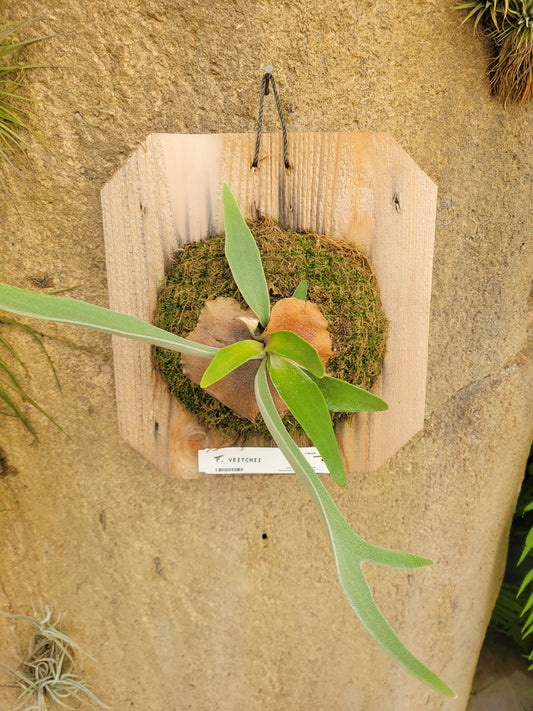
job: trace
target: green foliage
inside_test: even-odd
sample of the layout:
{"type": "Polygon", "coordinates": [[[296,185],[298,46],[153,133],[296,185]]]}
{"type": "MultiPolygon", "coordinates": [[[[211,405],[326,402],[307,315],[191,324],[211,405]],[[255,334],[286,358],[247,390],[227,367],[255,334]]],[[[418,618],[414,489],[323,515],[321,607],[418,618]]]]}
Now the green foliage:
{"type": "MultiPolygon", "coordinates": [[[[20,63],[16,58],[17,51],[26,46],[46,38],[42,37],[26,40],[18,40],[20,32],[31,24],[32,20],[28,20],[0,25],[0,159],[18,174],[21,175],[13,162],[12,157],[13,152],[18,152],[26,156],[31,147],[29,143],[24,137],[24,132],[28,131],[37,135],[29,126],[28,121],[30,114],[24,104],[30,102],[28,98],[21,96],[19,91],[23,84],[25,73],[35,65],[20,63]]],[[[5,183],[0,176],[0,183],[5,183]]]]}
{"type": "Polygon", "coordinates": [[[533,630],[533,448],[530,454],[523,484],[510,532],[508,559],[504,579],[492,615],[491,624],[511,638],[530,663],[529,669],[533,671],[533,644],[531,635],[533,630]]]}
{"type": "Polygon", "coordinates": [[[434,673],[412,655],[394,632],[378,608],[362,570],[362,562],[370,562],[393,567],[410,569],[430,565],[433,561],[406,553],[379,548],[365,541],[354,532],[337,508],[326,489],[286,430],[273,402],[266,375],[266,367],[264,361],[257,374],[255,388],[257,401],[262,415],[277,444],[298,476],[320,514],[326,527],[333,550],[341,588],[350,605],[364,626],[380,646],[398,663],[422,682],[445,696],[455,696],[454,692],[434,673]]]}
{"type": "Polygon", "coordinates": [[[509,583],[504,580],[500,588],[497,600],[491,616],[490,625],[510,638],[514,643],[519,652],[524,651],[521,632],[521,622],[520,615],[522,610],[522,606],[516,596],[517,590],[516,583],[509,583]]]}
{"type": "Polygon", "coordinates": [[[533,0],[470,0],[456,5],[456,9],[467,11],[466,20],[473,18],[475,28],[481,25],[494,43],[496,51],[489,69],[492,91],[502,98],[525,104],[533,97],[533,0]]]}
{"type": "MultiPolygon", "coordinates": [[[[0,353],[4,351],[0,358],[0,416],[4,416],[17,418],[32,435],[37,438],[37,433],[30,419],[26,416],[21,408],[21,403],[27,403],[39,411],[61,430],[58,424],[35,400],[30,397],[22,384],[16,370],[17,366],[27,371],[23,360],[7,338],[0,331],[0,353]],[[8,362],[8,358],[15,363],[8,362]]],[[[60,388],[58,377],[50,357],[41,339],[33,329],[13,319],[5,317],[0,317],[0,323],[13,328],[18,328],[30,336],[40,348],[47,360],[59,388],[60,388]]]]}
{"type": "Polygon", "coordinates": [[[266,349],[267,353],[276,354],[292,360],[318,378],[322,378],[325,373],[324,366],[315,348],[298,335],[290,331],[278,331],[271,334],[269,343],[266,349]]]}
{"type": "Polygon", "coordinates": [[[333,429],[326,402],[322,394],[309,375],[300,367],[284,357],[271,354],[267,358],[267,370],[279,395],[296,418],[310,439],[317,448],[328,470],[338,485],[344,488],[346,484],[346,474],[333,429]]]}
{"type": "Polygon", "coordinates": [[[325,376],[321,378],[315,378],[312,373],[309,373],[324,397],[329,410],[333,412],[375,412],[389,409],[387,403],[380,398],[369,392],[339,379],[329,376],[325,376]]]}
{"type": "Polygon", "coordinates": [[[236,284],[244,299],[258,318],[263,327],[267,325],[270,315],[270,305],[269,294],[258,248],[252,235],[245,221],[240,212],[234,197],[228,187],[224,185],[223,191],[224,221],[226,235],[225,246],[226,257],[236,284]]]}
{"type": "Polygon", "coordinates": [[[206,388],[218,381],[249,360],[263,356],[264,345],[258,341],[252,340],[243,340],[219,349],[204,373],[201,382],[201,387],[206,388]]]}
{"type": "MultiPolygon", "coordinates": [[[[335,379],[325,381],[326,399],[318,383],[325,379],[323,366],[318,367],[319,356],[310,344],[303,346],[301,340],[285,333],[271,334],[270,345],[263,349],[262,343],[252,348],[248,342],[223,349],[210,348],[181,338],[135,318],[62,297],[31,293],[0,284],[0,308],[35,317],[61,321],[145,341],[160,346],[212,359],[212,372],[205,381],[212,382],[222,374],[230,372],[238,361],[244,362],[251,357],[261,359],[255,382],[255,395],[262,416],[274,440],[291,464],[321,515],[331,542],[341,588],[349,603],[367,630],[391,657],[431,688],[447,696],[454,696],[454,692],[436,675],[409,652],[386,621],[376,604],[361,567],[363,562],[408,569],[431,565],[431,560],[407,553],[383,549],[361,539],[350,527],[288,433],[276,409],[268,383],[268,372],[278,393],[311,437],[336,481],[343,487],[346,482],[346,475],[328,412],[328,402],[336,409],[346,404],[352,411],[363,410],[369,405],[372,410],[386,409],[386,404],[370,394],[335,379]]],[[[249,306],[263,322],[270,309],[262,265],[250,243],[249,230],[243,228],[244,221],[236,215],[237,206],[228,188],[224,187],[224,204],[229,243],[228,259],[237,284],[242,285],[250,298],[249,306]],[[251,264],[254,285],[248,279],[251,264]]]]}
{"type": "Polygon", "coordinates": [[[307,297],[308,285],[306,281],[302,280],[298,285],[293,294],[293,297],[303,300],[306,300],[307,297]]]}
{"type": "Polygon", "coordinates": [[[105,308],[64,297],[31,292],[0,283],[0,307],[13,313],[48,320],[67,323],[144,342],[199,357],[213,358],[218,349],[193,342],[172,334],[132,316],[117,313],[105,308]]]}
{"type": "MultiPolygon", "coordinates": [[[[522,598],[522,602],[520,616],[522,622],[521,631],[521,639],[522,643],[526,648],[528,661],[530,662],[529,669],[533,671],[533,644],[530,637],[533,631],[533,522],[531,522],[531,515],[528,519],[531,525],[526,537],[523,550],[517,564],[519,566],[524,562],[528,562],[528,569],[520,585],[516,594],[517,599],[521,597],[523,593],[527,591],[528,595],[526,598],[522,598]]],[[[530,455],[526,472],[527,487],[518,503],[523,506],[522,511],[522,518],[533,511],[533,448],[530,455]],[[529,500],[525,506],[522,504],[526,495],[529,500]]]]}
{"type": "Polygon", "coordinates": [[[45,711],[53,706],[69,709],[80,708],[80,704],[89,707],[109,708],[98,699],[89,689],[78,673],[74,659],[76,651],[80,651],[79,646],[65,634],[58,629],[59,617],[52,622],[52,609],[47,607],[41,616],[16,615],[0,612],[4,616],[12,619],[25,621],[36,628],[29,640],[27,655],[16,670],[0,664],[0,666],[14,681],[20,692],[13,711],[45,711]],[[69,704],[76,703],[75,707],[69,704]]]}
{"type": "MultiPolygon", "coordinates": [[[[319,307],[327,322],[334,352],[327,365],[331,375],[368,390],[380,375],[386,341],[387,324],[381,305],[377,281],[367,258],[352,244],[312,233],[301,233],[283,229],[271,220],[264,219],[249,226],[259,249],[272,303],[292,296],[301,281],[308,283],[308,299],[319,307]]],[[[244,308],[246,303],[239,292],[225,257],[225,235],[217,235],[186,246],[178,251],[159,296],[158,308],[154,321],[159,327],[185,337],[196,327],[205,302],[221,297],[233,298],[244,308]]],[[[252,422],[240,416],[204,391],[184,374],[179,353],[163,349],[156,349],[156,362],[173,394],[204,426],[218,429],[229,436],[243,438],[251,435],[268,442],[271,436],[261,419],[252,422]]],[[[296,420],[287,412],[282,419],[292,435],[303,434],[296,420]]],[[[332,413],[335,425],[349,416],[341,411],[332,413]]]]}

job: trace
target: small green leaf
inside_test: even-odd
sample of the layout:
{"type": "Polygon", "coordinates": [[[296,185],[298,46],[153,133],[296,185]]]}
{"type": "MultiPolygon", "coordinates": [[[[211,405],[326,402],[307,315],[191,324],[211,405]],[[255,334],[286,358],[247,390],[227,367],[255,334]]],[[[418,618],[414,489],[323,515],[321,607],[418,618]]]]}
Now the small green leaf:
{"type": "Polygon", "coordinates": [[[371,412],[387,410],[388,406],[386,402],[380,398],[367,391],[342,380],[329,376],[325,376],[322,378],[315,378],[311,372],[311,377],[322,393],[330,411],[341,412],[371,412]]]}
{"type": "Polygon", "coordinates": [[[270,309],[269,294],[258,248],[252,234],[240,212],[235,199],[228,186],[224,184],[222,196],[224,212],[225,238],[225,254],[234,279],[245,301],[258,318],[261,323],[265,328],[270,317],[270,309]]]}
{"type": "Polygon", "coordinates": [[[0,370],[2,370],[6,373],[9,378],[11,382],[11,386],[18,391],[20,395],[24,398],[24,391],[13,371],[6,363],[0,360],[0,370]]]}
{"type": "MultiPolygon", "coordinates": [[[[42,408],[24,392],[23,388],[12,371],[4,361],[0,360],[0,369],[4,370],[8,376],[11,382],[11,387],[16,389],[23,401],[30,403],[51,421],[59,430],[64,431],[57,422],[42,408]]],[[[43,351],[47,359],[59,389],[61,389],[57,373],[53,364],[50,356],[40,337],[30,328],[13,319],[6,317],[0,317],[0,324],[5,324],[18,327],[31,336],[38,344],[43,351]]],[[[7,340],[0,336],[0,342],[9,352],[16,361],[27,371],[25,364],[16,351],[7,340]]],[[[6,413],[2,410],[2,414],[13,414],[11,413],[6,413]]]]}
{"type": "Polygon", "coordinates": [[[308,285],[306,280],[302,280],[298,285],[293,294],[293,297],[305,301],[307,297],[308,285]]]}
{"type": "Polygon", "coordinates": [[[206,388],[213,384],[244,363],[251,359],[260,357],[264,351],[264,347],[261,342],[253,340],[244,340],[229,345],[222,348],[218,351],[206,370],[203,375],[200,383],[201,387],[206,388]]]}
{"type": "Polygon", "coordinates": [[[392,658],[414,676],[431,688],[446,696],[455,697],[453,690],[409,651],[395,633],[377,606],[362,570],[362,562],[375,562],[393,567],[408,568],[424,567],[431,564],[431,560],[410,554],[387,550],[370,544],[357,535],[348,524],[336,506],[326,489],[287,432],[275,407],[269,387],[264,360],[256,374],[255,385],[256,399],[263,418],[274,440],[294,470],[320,514],[326,527],[333,550],[341,588],[350,605],[372,637],[392,658]]]}
{"type": "MultiPolygon", "coordinates": [[[[11,354],[16,361],[24,368],[24,363],[18,354],[15,350],[6,339],[0,336],[0,342],[11,354]]],[[[5,323],[4,319],[0,318],[0,323],[5,323]]]]}
{"type": "Polygon", "coordinates": [[[533,549],[533,528],[528,532],[522,553],[518,561],[517,565],[520,565],[527,556],[529,552],[533,549]]]}
{"type": "MultiPolygon", "coordinates": [[[[516,594],[517,599],[522,593],[527,586],[533,579],[533,569],[532,569],[530,570],[529,570],[521,584],[517,593],[516,594]]],[[[523,610],[522,615],[524,612],[527,608],[527,605],[523,610]]]]}
{"type": "MultiPolygon", "coordinates": [[[[0,359],[0,370],[3,370],[7,375],[10,381],[8,384],[11,388],[17,392],[22,401],[27,402],[40,412],[61,431],[64,432],[62,428],[41,406],[26,393],[10,367],[0,359]]],[[[27,427],[26,421],[20,415],[18,410],[16,415],[22,420],[26,427],[27,427]]],[[[35,434],[32,428],[31,430],[32,434],[35,434]]]]}
{"type": "Polygon", "coordinates": [[[325,400],[320,391],[308,375],[297,366],[283,358],[270,353],[268,371],[276,390],[318,450],[329,472],[338,485],[342,487],[346,487],[346,473],[325,400]]]}
{"type": "Polygon", "coordinates": [[[114,312],[108,309],[65,297],[47,295],[28,291],[0,283],[0,308],[13,313],[41,319],[62,322],[145,342],[164,348],[204,358],[213,358],[218,349],[190,341],[145,322],[133,316],[114,312]]]}
{"type": "Polygon", "coordinates": [[[529,616],[528,617],[524,623],[522,627],[522,631],[523,639],[529,633],[528,630],[531,631],[531,628],[533,628],[533,612],[530,612],[529,616]]]}
{"type": "Polygon", "coordinates": [[[40,336],[31,328],[26,325],[21,323],[14,319],[4,318],[0,321],[13,325],[27,333],[39,346],[47,360],[49,366],[53,374],[58,388],[61,390],[61,386],[57,372],[50,356],[40,336]]]}
{"type": "Polygon", "coordinates": [[[521,633],[522,637],[522,641],[524,641],[533,631],[533,625],[532,625],[528,627],[530,628],[522,628],[521,633]]]}
{"type": "MultiPolygon", "coordinates": [[[[0,386],[0,398],[9,408],[12,411],[13,415],[20,419],[20,420],[29,432],[37,439],[37,434],[30,422],[25,416],[20,409],[14,402],[10,397],[6,391],[0,386]]],[[[8,412],[3,414],[9,414],[8,412]]]]}
{"type": "Polygon", "coordinates": [[[533,593],[531,593],[523,609],[520,614],[520,617],[524,616],[529,609],[533,606],[533,593]]]}
{"type": "Polygon", "coordinates": [[[267,352],[273,353],[289,359],[301,366],[320,379],[325,374],[324,366],[316,349],[306,340],[291,331],[278,331],[270,334],[270,341],[266,349],[267,352]]]}
{"type": "Polygon", "coordinates": [[[524,514],[532,510],[533,510],[533,501],[532,501],[524,507],[522,514],[524,514]]]}

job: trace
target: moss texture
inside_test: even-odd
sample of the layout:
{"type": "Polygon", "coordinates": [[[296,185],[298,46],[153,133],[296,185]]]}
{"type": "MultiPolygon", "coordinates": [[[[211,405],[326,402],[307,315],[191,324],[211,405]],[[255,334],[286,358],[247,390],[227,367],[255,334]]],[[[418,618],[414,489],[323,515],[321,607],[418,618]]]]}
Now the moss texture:
{"type": "MultiPolygon", "coordinates": [[[[335,353],[327,364],[327,372],[366,389],[371,387],[379,373],[384,355],[387,323],[382,311],[376,278],[366,257],[353,244],[315,234],[286,231],[269,219],[250,225],[260,251],[272,304],[280,299],[291,296],[301,280],[308,281],[308,299],[318,305],[328,322],[335,353]]],[[[232,276],[224,254],[224,234],[188,246],[178,252],[160,294],[155,322],[159,326],[180,335],[187,335],[195,327],[205,301],[221,296],[232,297],[245,306],[232,276]]],[[[239,417],[192,382],[182,373],[180,353],[157,348],[156,362],[176,398],[205,425],[243,434],[267,434],[262,422],[253,423],[239,417]]],[[[284,420],[291,431],[297,427],[290,413],[284,420]]],[[[335,414],[336,419],[342,418],[342,414],[335,414]]]]}

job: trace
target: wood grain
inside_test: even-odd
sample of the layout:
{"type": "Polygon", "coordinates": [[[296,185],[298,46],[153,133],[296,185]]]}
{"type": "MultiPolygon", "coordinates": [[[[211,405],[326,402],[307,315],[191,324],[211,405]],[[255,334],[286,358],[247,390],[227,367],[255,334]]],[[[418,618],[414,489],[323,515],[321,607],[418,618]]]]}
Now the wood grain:
{"type": "MultiPolygon", "coordinates": [[[[287,227],[314,231],[354,242],[370,257],[379,281],[385,313],[391,325],[382,376],[374,391],[390,403],[388,412],[358,415],[338,429],[339,442],[349,471],[374,471],[423,427],[436,201],[436,186],[388,134],[298,133],[289,135],[290,169],[284,167],[280,134],[264,134],[258,167],[251,168],[255,144],[254,134],[194,135],[151,134],[101,191],[110,307],[151,321],[155,309],[158,291],[177,247],[223,232],[221,195],[223,183],[229,184],[246,219],[270,216],[287,227]]],[[[117,406],[121,435],[153,464],[171,476],[197,477],[196,449],[227,444],[216,431],[207,431],[174,399],[153,364],[150,347],[113,336],[117,406]]]]}

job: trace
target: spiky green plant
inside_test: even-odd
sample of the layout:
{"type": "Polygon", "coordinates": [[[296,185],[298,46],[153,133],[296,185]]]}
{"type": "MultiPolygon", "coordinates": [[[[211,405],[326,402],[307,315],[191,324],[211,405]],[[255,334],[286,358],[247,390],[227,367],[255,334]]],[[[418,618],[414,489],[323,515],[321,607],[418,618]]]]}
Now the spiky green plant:
{"type": "MultiPolygon", "coordinates": [[[[22,383],[17,368],[22,369],[27,373],[27,367],[17,351],[5,335],[0,330],[0,416],[12,417],[17,418],[28,431],[37,439],[37,433],[29,417],[23,412],[22,404],[27,403],[39,411],[61,430],[59,424],[33,399],[29,396],[25,387],[22,383]],[[8,357],[12,362],[8,361],[8,357]]],[[[41,350],[49,365],[59,389],[61,388],[55,368],[48,352],[40,336],[31,328],[12,318],[0,316],[0,324],[19,329],[31,337],[41,350]]]]}
{"type": "MultiPolygon", "coordinates": [[[[30,116],[27,106],[30,99],[21,95],[19,91],[23,84],[25,73],[35,65],[19,62],[16,58],[17,51],[28,45],[46,38],[44,37],[20,40],[19,35],[34,20],[24,20],[0,25],[0,162],[12,169],[22,177],[13,160],[14,152],[26,156],[33,148],[24,136],[26,132],[39,136],[29,125],[28,120],[30,116]]],[[[27,403],[33,406],[59,427],[55,421],[28,395],[14,367],[9,364],[5,356],[10,355],[13,361],[26,370],[25,364],[9,341],[0,332],[0,415],[18,418],[27,430],[36,437],[36,432],[30,420],[21,409],[21,403],[27,403]]],[[[0,324],[8,324],[22,329],[32,337],[42,349],[59,384],[54,367],[41,339],[32,329],[12,319],[1,317],[0,324]]],[[[4,194],[8,192],[0,169],[0,185],[4,194]]]]}
{"type": "Polygon", "coordinates": [[[25,621],[36,628],[30,637],[27,655],[15,670],[4,665],[0,666],[13,680],[15,686],[21,690],[14,707],[13,711],[47,711],[51,706],[74,710],[80,707],[79,704],[93,708],[97,706],[105,709],[109,708],[92,693],[77,671],[74,658],[76,653],[81,651],[78,645],[58,628],[60,616],[52,620],[53,610],[47,606],[41,616],[36,613],[32,616],[11,614],[0,611],[3,616],[13,619],[25,621]],[[75,708],[69,703],[76,703],[75,708]]]}
{"type": "MultiPolygon", "coordinates": [[[[316,446],[334,480],[342,487],[346,487],[346,473],[328,412],[374,412],[387,409],[387,404],[378,397],[349,383],[325,374],[323,362],[314,346],[295,332],[271,328],[273,319],[270,306],[269,294],[258,248],[228,186],[223,187],[224,220],[226,237],[226,257],[238,289],[256,317],[247,338],[219,348],[188,340],[129,315],[117,313],[104,308],[62,297],[38,294],[0,283],[0,308],[19,314],[77,325],[141,341],[211,361],[202,376],[201,387],[209,387],[249,361],[259,361],[253,384],[256,403],[272,438],[296,473],[322,518],[331,543],[341,589],[351,607],[370,634],[395,661],[428,686],[446,696],[456,696],[451,688],[411,653],[401,641],[377,606],[363,570],[364,562],[400,569],[414,569],[431,565],[433,561],[417,555],[383,548],[365,541],[352,529],[335,504],[328,491],[287,431],[278,412],[270,386],[271,381],[278,394],[316,446]],[[265,329],[256,336],[258,322],[265,329]]],[[[294,300],[305,299],[305,284],[298,287],[294,300]]]]}
{"type": "MultiPolygon", "coordinates": [[[[27,97],[21,95],[19,90],[23,86],[25,73],[36,65],[21,63],[16,57],[18,50],[28,45],[46,38],[44,37],[20,40],[19,35],[34,20],[24,20],[0,25],[0,160],[20,176],[20,172],[13,161],[13,154],[17,153],[27,156],[28,152],[32,147],[24,135],[27,131],[38,137],[38,133],[29,126],[30,113],[27,107],[31,100],[27,97]]],[[[0,183],[5,187],[4,181],[0,174],[0,183]]]]}
{"type": "Polygon", "coordinates": [[[495,55],[490,64],[489,71],[491,86],[494,93],[505,100],[515,101],[523,105],[533,98],[533,0],[472,0],[455,5],[456,9],[468,11],[465,20],[473,18],[475,29],[480,25],[495,44],[495,55]]]}

